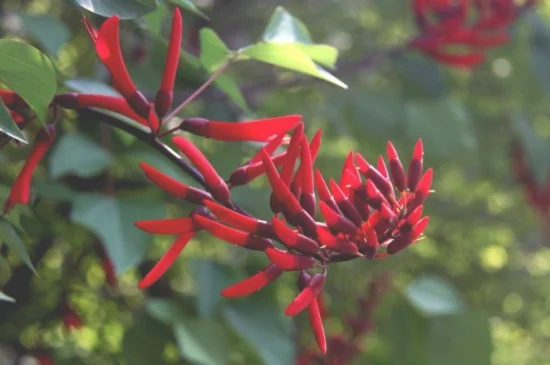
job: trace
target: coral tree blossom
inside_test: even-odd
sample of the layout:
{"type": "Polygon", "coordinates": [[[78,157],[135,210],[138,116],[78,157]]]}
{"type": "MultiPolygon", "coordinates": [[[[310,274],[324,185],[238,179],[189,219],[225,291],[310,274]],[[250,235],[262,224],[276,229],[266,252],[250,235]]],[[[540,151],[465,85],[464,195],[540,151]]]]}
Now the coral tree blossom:
{"type": "MultiPolygon", "coordinates": [[[[144,163],[140,164],[148,179],[170,194],[199,207],[187,217],[135,222],[138,228],[150,233],[178,235],[173,245],[140,283],[141,289],[150,286],[165,272],[198,231],[204,230],[223,241],[236,246],[265,253],[267,265],[256,274],[223,290],[221,294],[226,297],[242,297],[261,289],[288,271],[297,272],[299,292],[284,311],[290,317],[306,310],[321,352],[326,353],[327,347],[321,317],[321,304],[319,300],[331,264],[357,259],[372,260],[395,254],[420,240],[429,220],[423,213],[423,203],[431,192],[433,169],[424,170],[422,140],[417,141],[407,173],[392,142],[387,143],[387,161],[381,155],[373,165],[358,152],[350,152],[344,162],[339,180],[326,180],[314,164],[321,144],[321,130],[309,141],[299,116],[278,117],[278,123],[269,124],[269,121],[235,123],[245,139],[256,140],[257,134],[269,130],[273,136],[265,138],[267,143],[246,163],[234,170],[228,179],[223,179],[197,147],[184,136],[174,137],[173,142],[186,158],[191,161],[204,177],[205,190],[183,184],[144,163]],[[248,183],[261,175],[265,175],[272,189],[270,206],[275,215],[268,221],[260,220],[237,208],[232,201],[230,190],[235,186],[248,183]],[[274,154],[287,139],[285,133],[291,133],[286,151],[274,154]],[[318,211],[323,220],[316,220],[318,211]],[[258,128],[258,123],[263,123],[265,128],[258,128]],[[250,134],[245,132],[249,126],[250,134]]],[[[210,130],[206,121],[184,120],[182,129],[210,130]]],[[[213,133],[203,132],[211,137],[213,133]]]]}
{"type": "Polygon", "coordinates": [[[472,67],[482,62],[486,49],[506,43],[510,38],[508,28],[524,10],[534,5],[537,0],[528,0],[522,5],[518,5],[515,0],[413,0],[413,8],[417,26],[422,33],[416,38],[412,40],[411,45],[439,62],[452,66],[466,68],[472,67]]]}

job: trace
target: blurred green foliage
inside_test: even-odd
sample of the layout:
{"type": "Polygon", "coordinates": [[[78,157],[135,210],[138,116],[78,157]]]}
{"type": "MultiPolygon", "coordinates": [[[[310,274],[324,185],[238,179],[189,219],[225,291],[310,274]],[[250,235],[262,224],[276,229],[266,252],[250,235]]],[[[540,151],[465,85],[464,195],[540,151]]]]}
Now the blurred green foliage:
{"type": "MultiPolygon", "coordinates": [[[[121,34],[125,57],[137,85],[152,98],[161,79],[171,5],[183,6],[186,37],[175,97],[181,102],[230,57],[240,59],[181,115],[230,120],[297,113],[304,116],[308,135],[322,127],[324,143],[316,164],[329,178],[338,176],[347,152],[354,149],[373,161],[392,140],[406,162],[417,138],[422,137],[426,149],[425,164],[435,169],[434,190],[424,209],[431,218],[426,239],[394,257],[378,261],[358,261],[332,266],[325,292],[332,317],[326,324],[327,333],[346,332],[345,318],[376,273],[390,272],[392,285],[377,309],[374,327],[356,364],[445,365],[463,364],[528,365],[550,364],[550,243],[540,230],[550,222],[540,222],[510,170],[510,141],[518,138],[530,155],[530,165],[542,185],[550,167],[550,3],[542,1],[536,12],[526,13],[513,28],[512,42],[489,52],[487,62],[470,72],[445,68],[413,51],[389,56],[379,63],[370,63],[373,57],[404,43],[416,32],[408,2],[400,0],[224,1],[192,1],[104,0],[58,2],[51,0],[0,1],[4,42],[0,46],[0,68],[25,66],[2,61],[2,47],[11,39],[23,39],[49,56],[54,67],[42,59],[43,70],[29,77],[41,95],[32,105],[39,114],[55,73],[59,89],[113,93],[80,21],[82,12],[95,21],[118,12],[124,20],[121,34]],[[96,13],[85,12],[77,3],[96,13]]],[[[228,300],[217,295],[221,289],[258,271],[268,260],[262,255],[233,248],[204,234],[198,234],[158,286],[143,292],[136,285],[172,242],[172,237],[144,235],[133,226],[133,220],[187,215],[192,208],[164,194],[146,181],[136,163],[142,160],[191,185],[195,183],[156,152],[125,133],[67,112],[58,128],[58,141],[34,177],[32,205],[18,208],[0,221],[0,345],[7,345],[22,354],[48,349],[60,364],[290,364],[299,348],[315,348],[305,314],[293,321],[284,317],[282,308],[296,295],[295,278],[285,274],[277,283],[243,300],[228,300]],[[84,322],[84,327],[69,333],[63,329],[58,307],[66,298],[84,322]],[[119,283],[110,288],[96,251],[100,241],[113,260],[119,283]]],[[[223,143],[193,138],[224,177],[249,157],[257,146],[249,144],[223,143]]],[[[235,201],[257,217],[270,218],[268,185],[262,180],[234,190],[235,201]]],[[[4,199],[29,150],[10,145],[0,151],[0,192],[4,199]]],[[[22,61],[36,62],[36,49],[18,43],[22,61]]],[[[21,81],[0,78],[1,82],[17,91],[21,81]]]]}

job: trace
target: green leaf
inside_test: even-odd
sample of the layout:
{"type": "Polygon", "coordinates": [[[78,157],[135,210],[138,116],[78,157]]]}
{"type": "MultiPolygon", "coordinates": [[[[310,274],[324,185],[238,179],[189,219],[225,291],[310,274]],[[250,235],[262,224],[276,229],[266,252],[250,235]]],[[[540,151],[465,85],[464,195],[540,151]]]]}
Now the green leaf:
{"type": "Polygon", "coordinates": [[[232,282],[230,273],[227,267],[210,260],[194,259],[191,264],[192,276],[196,279],[197,295],[197,303],[196,303],[198,311],[201,316],[211,316],[214,312],[215,308],[221,299],[220,294],[221,290],[230,285],[232,282]]]}
{"type": "Polygon", "coordinates": [[[226,365],[229,351],[228,338],[228,334],[224,327],[220,325],[218,321],[204,318],[200,319],[188,318],[177,323],[174,327],[174,332],[178,346],[183,357],[189,361],[196,364],[213,365],[226,365]]]}
{"type": "Polygon", "coordinates": [[[253,59],[313,76],[334,84],[347,90],[347,85],[325,70],[313,62],[310,56],[297,45],[290,43],[276,43],[270,42],[268,43],[260,43],[241,49],[241,59],[248,57],[253,59]]]}
{"type": "Polygon", "coordinates": [[[157,6],[156,0],[73,0],[74,3],[83,8],[91,12],[104,17],[110,17],[118,14],[121,19],[130,19],[139,17],[155,10],[157,6]]]}
{"type": "Polygon", "coordinates": [[[231,306],[224,308],[223,313],[224,317],[235,330],[247,340],[253,344],[266,365],[287,365],[294,363],[295,347],[290,331],[290,326],[287,318],[283,318],[279,309],[270,302],[266,302],[254,300],[248,300],[231,306]]]}
{"type": "Polygon", "coordinates": [[[50,175],[54,178],[58,178],[65,175],[74,174],[80,177],[90,177],[95,176],[100,173],[112,162],[112,155],[102,147],[80,134],[70,134],[68,135],[63,135],[52,152],[49,159],[50,175]]]}
{"type": "Polygon", "coordinates": [[[66,185],[58,181],[53,180],[46,178],[36,179],[33,182],[33,190],[41,197],[50,200],[66,202],[69,202],[76,197],[76,192],[74,191],[66,185]]]}
{"type": "Polygon", "coordinates": [[[172,299],[158,298],[151,298],[146,301],[145,307],[148,313],[153,317],[159,321],[166,324],[172,324],[185,318],[186,316],[183,306],[179,303],[172,299]]]}
{"type": "Polygon", "coordinates": [[[313,44],[311,37],[307,28],[299,19],[293,16],[283,7],[279,6],[275,10],[264,32],[262,37],[265,42],[282,43],[291,43],[297,46],[313,60],[327,67],[333,67],[336,62],[338,55],[338,50],[332,46],[320,44],[313,44]]]}
{"type": "Polygon", "coordinates": [[[475,149],[478,145],[470,124],[470,118],[464,105],[460,102],[453,99],[448,98],[431,101],[415,101],[409,102],[405,105],[406,119],[406,128],[409,138],[414,139],[422,138],[427,151],[432,151],[436,156],[449,158],[458,156],[466,151],[475,149]]]}
{"type": "Polygon", "coordinates": [[[24,244],[11,224],[3,218],[0,218],[0,240],[8,246],[13,250],[15,250],[26,265],[28,267],[34,272],[37,273],[32,263],[24,244]]]}
{"type": "Polygon", "coordinates": [[[57,18],[47,15],[31,15],[20,13],[19,16],[23,22],[30,36],[40,44],[46,52],[53,55],[57,55],[61,47],[70,40],[71,34],[67,26],[57,18]]]}
{"type": "Polygon", "coordinates": [[[74,199],[71,215],[71,220],[88,228],[98,236],[106,247],[109,256],[113,262],[118,275],[141,262],[152,240],[152,236],[141,231],[133,225],[138,220],[162,218],[165,214],[164,205],[160,202],[117,199],[97,194],[83,194],[74,199]]]}
{"type": "Polygon", "coordinates": [[[1,291],[0,292],[0,301],[5,301],[15,303],[15,299],[5,294],[1,291]]]}
{"type": "Polygon", "coordinates": [[[0,81],[23,98],[35,112],[38,119],[45,124],[47,110],[49,105],[55,94],[57,86],[55,70],[50,60],[37,49],[27,44],[21,42],[10,40],[0,40],[0,81]]]}
{"type": "MultiPolygon", "coordinates": [[[[145,150],[141,149],[129,149],[128,152],[121,156],[121,157],[129,159],[133,164],[137,164],[139,162],[144,162],[152,166],[156,169],[173,178],[188,185],[196,185],[196,182],[192,179],[188,175],[166,158],[155,151],[149,149],[145,150]]],[[[142,171],[139,167],[135,167],[140,171],[142,171]]]]}
{"type": "Polygon", "coordinates": [[[0,98],[0,131],[9,136],[24,143],[28,143],[25,137],[11,116],[7,108],[2,100],[0,98]]]}
{"type": "Polygon", "coordinates": [[[392,360],[391,364],[416,365],[427,365],[427,345],[429,330],[429,324],[428,319],[420,314],[412,308],[410,304],[401,299],[392,309],[388,323],[388,343],[390,347],[390,352],[392,360]]]}
{"type": "Polygon", "coordinates": [[[487,315],[477,311],[470,310],[453,316],[432,319],[428,344],[428,351],[429,365],[439,365],[490,364],[491,360],[492,349],[493,349],[490,330],[487,315]]]}
{"type": "Polygon", "coordinates": [[[464,304],[457,290],[449,283],[438,277],[425,275],[418,279],[406,289],[405,294],[411,304],[424,314],[428,316],[435,316],[456,314],[464,309],[464,304]]]}
{"type": "Polygon", "coordinates": [[[126,331],[124,337],[122,345],[122,353],[129,364],[136,365],[144,365],[159,364],[164,351],[165,345],[173,340],[173,335],[170,327],[161,323],[147,315],[143,315],[138,317],[136,321],[132,327],[126,331]]]}
{"type": "Polygon", "coordinates": [[[250,113],[250,110],[245,99],[234,78],[228,74],[224,74],[219,76],[214,82],[215,85],[227,95],[228,95],[230,99],[246,113],[250,113]]]}
{"type": "Polygon", "coordinates": [[[196,6],[192,0],[170,0],[172,3],[182,7],[183,8],[210,21],[210,18],[206,15],[196,6]]]}
{"type": "Polygon", "coordinates": [[[529,44],[530,48],[530,53],[532,65],[532,72],[534,72],[537,80],[540,82],[542,89],[549,93],[550,91],[550,29],[542,18],[536,14],[533,14],[528,17],[532,30],[529,44]]]}
{"type": "Polygon", "coordinates": [[[540,187],[546,186],[548,176],[547,171],[547,167],[550,166],[550,146],[536,134],[529,123],[524,116],[517,114],[512,118],[512,127],[526,153],[528,165],[540,187]]]}
{"type": "Polygon", "coordinates": [[[211,28],[202,28],[199,33],[200,47],[201,52],[199,59],[202,65],[207,71],[212,72],[216,71],[221,66],[225,63],[232,53],[225,44],[211,28]]]}

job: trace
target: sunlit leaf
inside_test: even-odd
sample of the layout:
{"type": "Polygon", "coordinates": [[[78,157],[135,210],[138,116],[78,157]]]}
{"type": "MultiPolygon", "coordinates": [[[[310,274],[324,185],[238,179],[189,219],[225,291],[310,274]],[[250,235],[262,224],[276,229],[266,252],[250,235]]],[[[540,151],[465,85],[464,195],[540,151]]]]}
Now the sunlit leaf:
{"type": "Polygon", "coordinates": [[[12,40],[0,40],[0,81],[18,94],[26,101],[36,114],[37,118],[44,124],[46,120],[46,115],[49,104],[53,98],[57,88],[56,75],[54,68],[50,60],[36,48],[24,43],[12,40]]]}
{"type": "Polygon", "coordinates": [[[28,143],[25,137],[11,116],[7,108],[0,98],[0,132],[4,133],[11,137],[24,143],[28,143]]]}
{"type": "Polygon", "coordinates": [[[157,6],[157,2],[154,0],[71,0],[77,5],[91,12],[104,17],[109,17],[117,15],[122,19],[130,19],[139,17],[155,10],[157,6]]]}
{"type": "Polygon", "coordinates": [[[457,290],[448,283],[439,277],[426,275],[419,278],[406,289],[405,293],[411,304],[423,313],[429,316],[449,315],[458,313],[464,309],[464,304],[457,290]]]}

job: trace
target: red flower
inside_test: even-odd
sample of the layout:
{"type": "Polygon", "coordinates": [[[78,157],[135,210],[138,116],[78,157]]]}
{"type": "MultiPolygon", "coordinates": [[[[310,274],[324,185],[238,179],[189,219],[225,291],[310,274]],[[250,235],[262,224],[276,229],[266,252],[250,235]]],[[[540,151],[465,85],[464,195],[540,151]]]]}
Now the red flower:
{"type": "Polygon", "coordinates": [[[417,48],[427,55],[438,61],[452,66],[470,68],[483,61],[486,49],[506,43],[509,39],[508,26],[513,23],[524,9],[533,5],[535,1],[528,2],[521,7],[515,4],[515,0],[475,0],[471,2],[466,0],[413,0],[413,8],[418,28],[422,31],[421,35],[411,41],[411,45],[417,48]],[[462,51],[457,52],[452,49],[453,45],[462,47],[462,51]],[[473,17],[468,16],[473,13],[473,17]]]}
{"type": "MultiPolygon", "coordinates": [[[[330,265],[341,261],[382,258],[400,251],[418,241],[429,221],[428,217],[422,217],[422,206],[430,191],[433,173],[431,169],[423,171],[423,147],[420,139],[415,148],[407,175],[393,145],[388,142],[389,170],[381,156],[376,167],[370,164],[359,153],[350,153],[344,165],[339,184],[330,179],[328,188],[320,172],[314,169],[314,162],[320,145],[320,131],[309,144],[301,122],[295,129],[286,152],[276,156],[270,156],[283,139],[281,135],[261,149],[248,163],[234,171],[227,185],[204,155],[188,140],[181,137],[174,138],[174,142],[203,175],[208,192],[188,186],[169,177],[147,165],[141,164],[148,178],[166,191],[189,202],[203,206],[186,218],[136,222],[137,226],[148,232],[164,234],[171,233],[180,235],[174,245],[139,285],[145,287],[156,281],[174,260],[197,230],[203,229],[221,240],[244,248],[264,252],[271,263],[255,275],[222,291],[222,295],[232,297],[250,294],[273,282],[286,271],[300,271],[299,287],[301,291],[284,312],[291,317],[308,308],[311,324],[320,347],[324,352],[325,344],[318,298],[321,294],[330,265]],[[273,191],[271,205],[275,215],[271,221],[263,221],[236,209],[231,199],[230,189],[238,182],[245,183],[265,172],[273,191]],[[313,215],[317,204],[315,190],[320,195],[319,207],[325,222],[316,222],[313,215]],[[275,248],[272,240],[278,241],[285,249],[275,248]],[[282,165],[280,173],[276,167],[276,162],[282,165]],[[248,176],[249,170],[255,170],[253,176],[248,176]],[[300,155],[299,167],[294,168],[300,155]],[[309,272],[321,269],[321,273],[309,272]]],[[[367,327],[363,322],[356,329],[367,327]]],[[[241,131],[246,131],[244,122],[241,131]]]]}
{"type": "Polygon", "coordinates": [[[28,204],[30,197],[30,187],[33,173],[37,166],[40,162],[53,142],[55,135],[55,128],[52,124],[40,129],[36,136],[35,142],[32,148],[30,155],[16,179],[13,185],[9,196],[5,202],[3,208],[3,214],[6,214],[10,212],[16,204],[28,204]]]}

